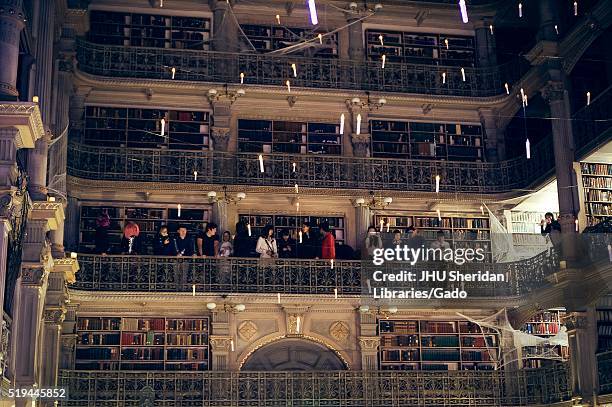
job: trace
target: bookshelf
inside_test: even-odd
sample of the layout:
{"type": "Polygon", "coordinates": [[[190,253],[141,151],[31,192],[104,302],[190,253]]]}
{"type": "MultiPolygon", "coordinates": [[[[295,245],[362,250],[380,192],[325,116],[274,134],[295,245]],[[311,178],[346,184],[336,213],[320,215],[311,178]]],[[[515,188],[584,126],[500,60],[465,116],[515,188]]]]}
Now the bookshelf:
{"type": "Polygon", "coordinates": [[[306,122],[294,122],[271,120],[253,120],[239,119],[238,124],[238,151],[243,152],[305,154],[342,155],[342,137],[339,133],[339,126],[335,124],[306,122]]]}
{"type": "MultiPolygon", "coordinates": [[[[510,219],[509,218],[510,226],[507,230],[511,233],[535,234],[540,235],[541,231],[540,224],[541,220],[545,218],[545,212],[536,212],[514,211],[509,211],[510,219]]],[[[553,211],[554,218],[558,220],[558,213],[553,211]]]]}
{"type": "Polygon", "coordinates": [[[163,148],[192,150],[209,149],[210,116],[206,111],[182,111],[158,109],[125,108],[101,106],[86,106],[82,139],[83,144],[117,147],[122,146],[141,148],[163,148]],[[161,134],[161,118],[165,119],[164,137],[161,134]]]}
{"type": "MultiPolygon", "coordinates": [[[[318,34],[327,34],[323,31],[306,28],[288,27],[276,25],[240,25],[246,36],[257,52],[266,52],[281,49],[300,42],[311,39],[316,38],[318,34]]],[[[334,58],[338,57],[338,40],[337,33],[323,37],[322,45],[319,40],[311,42],[312,46],[302,51],[293,52],[292,55],[296,55],[313,57],[334,58]]]]}
{"type": "Polygon", "coordinates": [[[612,309],[597,309],[597,316],[598,338],[598,352],[604,352],[612,350],[612,309]]]}
{"type": "Polygon", "coordinates": [[[374,218],[374,225],[380,230],[381,219],[384,226],[382,236],[384,241],[392,241],[393,237],[393,230],[397,229],[401,231],[404,238],[409,226],[413,226],[418,229],[419,233],[425,240],[427,245],[437,239],[436,235],[439,230],[445,231],[445,238],[453,248],[483,248],[490,255],[491,249],[490,238],[490,222],[488,217],[470,216],[459,217],[457,216],[442,216],[440,221],[436,215],[432,216],[417,214],[376,214],[374,218]],[[387,224],[389,225],[387,233],[387,224]]]}
{"type": "Polygon", "coordinates": [[[371,60],[380,60],[382,55],[386,55],[387,60],[391,62],[399,62],[423,64],[453,66],[471,67],[475,66],[475,44],[474,37],[439,34],[432,34],[392,31],[369,30],[365,31],[367,56],[371,60]],[[380,35],[384,39],[381,45],[380,35]]]}
{"type": "Polygon", "coordinates": [[[195,234],[210,219],[211,211],[210,207],[205,208],[187,205],[183,205],[181,209],[181,217],[178,216],[178,210],[177,206],[151,207],[119,206],[112,207],[103,205],[83,205],[80,209],[79,240],[79,249],[83,252],[93,252],[95,248],[95,241],[96,219],[101,214],[103,209],[107,209],[111,222],[108,233],[111,246],[111,253],[121,253],[120,245],[124,226],[129,222],[133,222],[139,225],[142,248],[149,254],[153,254],[153,241],[161,225],[167,225],[171,236],[175,234],[180,223],[187,226],[188,231],[195,239],[195,234]]]}
{"type": "Polygon", "coordinates": [[[78,317],[77,322],[77,339],[75,365],[76,369],[89,370],[209,370],[208,332],[209,326],[208,318],[175,318],[153,317],[140,318],[122,317],[78,317]]]}
{"type": "Polygon", "coordinates": [[[612,219],[612,164],[582,162],[580,165],[584,195],[584,201],[587,224],[586,226],[592,226],[597,224],[606,219],[612,219]]]}
{"type": "Polygon", "coordinates": [[[95,43],[111,45],[202,50],[208,50],[210,43],[211,23],[209,18],[129,13],[95,10],[91,10],[90,15],[90,30],[88,34],[89,40],[95,43]]]}
{"type": "Polygon", "coordinates": [[[382,120],[370,120],[371,148],[373,157],[413,159],[436,159],[460,161],[484,161],[484,145],[481,125],[476,125],[449,123],[432,123],[382,120]]]}
{"type": "MultiPolygon", "coordinates": [[[[537,314],[528,321],[521,327],[521,331],[533,335],[546,338],[552,337],[558,334],[562,325],[561,320],[565,315],[565,310],[560,308],[558,309],[550,309],[537,314]]],[[[567,359],[569,355],[569,351],[568,347],[545,345],[546,349],[538,349],[538,347],[523,347],[523,365],[527,368],[534,368],[541,367],[555,360],[563,360],[567,359]],[[558,356],[558,358],[545,358],[537,357],[537,355],[541,355],[543,350],[553,350],[558,356]]]]}
{"type": "MultiPolygon", "coordinates": [[[[255,242],[261,234],[265,226],[270,225],[274,225],[274,235],[277,240],[282,239],[281,234],[283,229],[287,229],[291,232],[291,237],[297,241],[299,239],[297,233],[303,222],[310,222],[312,235],[316,236],[320,236],[318,225],[327,222],[335,235],[337,243],[344,243],[345,239],[345,222],[344,217],[340,216],[296,215],[274,214],[267,215],[265,214],[243,214],[239,214],[239,219],[246,222],[251,225],[251,239],[255,242]]],[[[257,255],[254,251],[255,247],[255,243],[251,244],[253,252],[252,255],[257,255]]]]}
{"type": "Polygon", "coordinates": [[[486,329],[484,331],[477,325],[467,321],[391,320],[385,319],[379,321],[378,329],[381,340],[379,355],[380,370],[496,370],[496,360],[499,356],[499,340],[497,334],[486,329]]]}

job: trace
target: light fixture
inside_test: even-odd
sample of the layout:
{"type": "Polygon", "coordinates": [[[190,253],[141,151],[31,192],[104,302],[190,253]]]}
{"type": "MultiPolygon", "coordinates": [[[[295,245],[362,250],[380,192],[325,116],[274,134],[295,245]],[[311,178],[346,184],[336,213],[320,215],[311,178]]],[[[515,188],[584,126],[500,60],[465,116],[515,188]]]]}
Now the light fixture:
{"type": "Polygon", "coordinates": [[[243,312],[246,308],[246,306],[244,304],[240,303],[233,306],[235,307],[232,308],[238,312],[243,312]]]}
{"type": "Polygon", "coordinates": [[[314,25],[318,25],[318,20],[316,7],[315,0],[308,0],[308,5],[311,23],[314,25]]]}
{"type": "Polygon", "coordinates": [[[355,108],[368,108],[370,111],[378,109],[384,106],[387,102],[386,98],[381,96],[377,100],[373,100],[369,92],[366,92],[367,98],[363,103],[359,97],[353,97],[351,100],[347,99],[346,102],[347,107],[351,110],[355,108]]]}
{"type": "MultiPolygon", "coordinates": [[[[230,90],[228,84],[225,84],[222,92],[220,92],[215,88],[210,88],[208,91],[208,100],[212,103],[221,99],[226,99],[230,101],[230,103],[234,103],[238,98],[243,96],[247,93],[243,88],[239,88],[235,90],[230,90]]],[[[241,84],[243,83],[244,75],[240,74],[241,84]]]]}
{"type": "Polygon", "coordinates": [[[222,186],[223,192],[222,197],[218,197],[216,191],[209,191],[207,195],[208,199],[210,203],[215,203],[220,201],[228,204],[232,203],[236,204],[246,198],[246,193],[242,192],[238,192],[235,196],[228,194],[227,190],[227,186],[222,186]]]}
{"type": "Polygon", "coordinates": [[[465,0],[461,0],[459,1],[459,5],[462,21],[463,23],[467,23],[469,22],[466,4],[465,0]]]}
{"type": "Polygon", "coordinates": [[[354,205],[362,207],[367,207],[373,210],[379,210],[384,209],[390,205],[393,201],[393,197],[376,197],[373,191],[370,191],[371,198],[368,202],[363,198],[357,198],[354,205]]]}
{"type": "Polygon", "coordinates": [[[33,96],[32,98],[32,102],[35,103],[39,103],[39,97],[37,96],[33,96]]]}
{"type": "Polygon", "coordinates": [[[210,302],[206,304],[207,309],[212,311],[213,310],[217,307],[217,304],[213,302],[210,302]]]}
{"type": "Polygon", "coordinates": [[[586,94],[587,98],[587,106],[590,105],[591,99],[591,94],[589,90],[586,94]]]}
{"type": "Polygon", "coordinates": [[[71,252],[70,254],[70,258],[73,259],[77,259],[78,255],[76,252],[71,252]]]}
{"type": "Polygon", "coordinates": [[[371,308],[367,305],[361,305],[359,308],[359,312],[362,313],[368,313],[370,309],[371,308]]]}

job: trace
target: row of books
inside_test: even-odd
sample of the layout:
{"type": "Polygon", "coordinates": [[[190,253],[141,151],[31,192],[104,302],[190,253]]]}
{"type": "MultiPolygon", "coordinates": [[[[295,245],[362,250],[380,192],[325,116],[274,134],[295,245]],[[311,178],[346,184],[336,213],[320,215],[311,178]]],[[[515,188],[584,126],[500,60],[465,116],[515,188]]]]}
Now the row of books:
{"type": "Polygon", "coordinates": [[[586,174],[597,175],[608,175],[612,176],[612,164],[603,164],[585,163],[581,163],[581,168],[582,172],[586,174]]]}
{"type": "Polygon", "coordinates": [[[162,318],[158,319],[144,319],[128,318],[124,318],[122,322],[122,331],[164,331],[166,328],[165,319],[162,318]]]}
{"type": "Polygon", "coordinates": [[[589,201],[605,201],[607,202],[612,201],[612,190],[608,191],[604,190],[597,190],[589,189],[591,190],[586,190],[586,199],[589,201]]]}
{"type": "Polygon", "coordinates": [[[591,215],[596,216],[607,216],[612,215],[612,203],[610,204],[596,203],[588,203],[590,210],[591,215]]]}
{"type": "Polygon", "coordinates": [[[559,331],[559,325],[556,323],[547,323],[541,322],[539,323],[526,323],[525,326],[524,331],[529,334],[542,335],[557,334],[559,331]]]}
{"type": "Polygon", "coordinates": [[[79,318],[77,322],[77,326],[78,330],[119,330],[121,323],[121,318],[99,318],[93,317],[91,318],[79,318]]]}
{"type": "Polygon", "coordinates": [[[612,310],[599,310],[597,311],[598,321],[601,321],[612,322],[612,310]]]}
{"type": "Polygon", "coordinates": [[[186,360],[190,361],[197,360],[205,360],[207,357],[207,349],[167,349],[167,360],[172,361],[181,361],[186,360]]]}
{"type": "Polygon", "coordinates": [[[106,334],[96,333],[98,334],[90,333],[83,333],[78,336],[78,344],[85,345],[119,345],[120,341],[119,333],[112,333],[106,334]]]}
{"type": "Polygon", "coordinates": [[[583,183],[584,187],[591,188],[603,188],[612,189],[612,178],[608,177],[603,178],[589,177],[584,177],[583,179],[583,183]]]}
{"type": "Polygon", "coordinates": [[[459,336],[421,336],[421,345],[424,347],[459,347],[459,336]]]}
{"type": "Polygon", "coordinates": [[[164,345],[165,339],[165,333],[157,333],[153,331],[149,331],[145,333],[122,333],[121,342],[122,345],[164,345]]]}

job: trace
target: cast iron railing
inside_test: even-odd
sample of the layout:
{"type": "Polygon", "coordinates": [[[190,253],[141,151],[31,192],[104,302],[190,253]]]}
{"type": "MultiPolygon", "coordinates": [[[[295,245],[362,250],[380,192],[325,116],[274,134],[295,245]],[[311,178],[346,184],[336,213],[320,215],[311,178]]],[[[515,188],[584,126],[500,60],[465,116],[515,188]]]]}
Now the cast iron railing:
{"type": "Polygon", "coordinates": [[[373,371],[255,372],[149,372],[127,371],[118,372],[88,371],[61,371],[58,386],[67,388],[69,397],[60,401],[59,406],[137,406],[149,401],[159,405],[238,406],[384,406],[517,406],[544,405],[570,399],[568,365],[560,364],[553,368],[512,371],[415,371],[407,372],[373,371]]]}
{"type": "Polygon", "coordinates": [[[460,67],[387,62],[383,70],[381,61],[356,61],[328,58],[314,58],[260,54],[234,53],[104,45],[92,43],[80,38],[77,43],[77,57],[79,69],[87,73],[101,76],[152,79],[172,79],[171,67],[176,68],[175,79],[180,80],[240,84],[240,72],[245,74],[244,81],[246,85],[268,85],[285,86],[285,81],[290,80],[293,88],[303,87],[367,91],[483,97],[499,95],[505,92],[504,83],[514,83],[531,67],[527,61],[521,58],[500,66],[491,68],[464,67],[465,82],[460,67]],[[298,76],[294,78],[291,67],[294,62],[298,68],[298,76]],[[444,84],[442,73],[447,75],[444,84]]]}
{"type": "MultiPolygon", "coordinates": [[[[69,143],[68,173],[76,177],[93,180],[159,182],[275,186],[293,188],[296,183],[303,187],[379,190],[418,191],[431,191],[435,189],[435,175],[441,175],[440,191],[445,192],[494,193],[510,192],[534,186],[552,176],[555,162],[552,135],[549,135],[531,148],[531,159],[522,157],[497,163],[369,158],[311,155],[263,154],[265,171],[261,173],[258,154],[203,151],[192,151],[90,146],[76,143],[69,143]],[[198,170],[197,179],[192,175],[198,170]],[[294,162],[297,170],[293,170],[294,162]]],[[[610,139],[612,99],[612,86],[595,98],[590,105],[581,109],[574,115],[573,128],[577,159],[610,139]]]]}
{"type": "Polygon", "coordinates": [[[545,145],[534,147],[532,155],[538,154],[537,159],[526,160],[519,159],[495,163],[458,162],[309,155],[264,154],[265,171],[261,172],[257,154],[196,151],[102,147],[71,143],[69,147],[68,174],[79,178],[96,180],[189,183],[293,187],[297,183],[299,187],[415,191],[433,191],[435,187],[435,175],[441,175],[440,191],[447,192],[499,193],[526,187],[533,178],[549,173],[554,162],[552,148],[545,145]],[[198,178],[194,178],[194,171],[198,171],[198,178]],[[293,171],[294,162],[297,170],[293,171]]]}
{"type": "Polygon", "coordinates": [[[606,351],[608,352],[601,353],[597,355],[598,364],[599,386],[599,394],[608,394],[612,393],[612,351],[606,351]]]}
{"type": "MultiPolygon", "coordinates": [[[[383,286],[371,280],[373,271],[380,270],[388,272],[413,271],[418,274],[423,270],[439,270],[442,263],[419,263],[414,266],[403,263],[387,263],[374,269],[370,261],[334,261],[333,269],[329,260],[284,259],[280,260],[264,260],[249,258],[201,258],[152,256],[90,255],[80,254],[79,259],[80,270],[77,274],[77,282],[70,287],[77,289],[103,291],[137,291],[192,292],[194,284],[198,292],[317,294],[333,294],[336,288],[339,295],[350,295],[369,294],[372,287],[383,286]]],[[[503,274],[505,282],[462,282],[455,285],[468,292],[469,297],[517,296],[547,285],[546,277],[558,269],[558,257],[552,249],[529,259],[508,263],[466,263],[462,265],[445,264],[445,268],[466,273],[475,273],[480,270],[503,274]]],[[[419,283],[385,284],[386,287],[428,289],[438,287],[440,283],[419,283]]],[[[445,288],[454,288],[450,284],[445,288]]]]}

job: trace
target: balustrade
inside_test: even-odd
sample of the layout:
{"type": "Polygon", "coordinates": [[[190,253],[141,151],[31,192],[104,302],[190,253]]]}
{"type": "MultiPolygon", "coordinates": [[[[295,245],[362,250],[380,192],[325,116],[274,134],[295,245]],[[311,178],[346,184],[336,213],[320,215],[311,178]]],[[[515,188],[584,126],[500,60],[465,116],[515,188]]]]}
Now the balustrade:
{"type": "Polygon", "coordinates": [[[61,371],[58,386],[68,388],[68,399],[60,401],[59,406],[96,406],[111,403],[118,406],[133,405],[143,401],[143,394],[147,394],[154,403],[171,404],[179,402],[202,405],[339,405],[405,406],[422,405],[484,406],[517,406],[544,405],[569,399],[571,395],[568,366],[563,363],[550,368],[513,371],[416,371],[406,372],[370,371],[263,372],[145,372],[127,371],[115,372],[61,371]]]}
{"type": "Polygon", "coordinates": [[[607,351],[609,352],[604,352],[597,355],[598,364],[599,386],[599,394],[608,394],[612,393],[612,351],[607,351]]]}
{"type": "Polygon", "coordinates": [[[269,85],[284,86],[286,80],[290,80],[292,87],[324,88],[383,92],[392,92],[479,97],[500,95],[505,92],[504,83],[515,83],[529,68],[529,63],[523,59],[518,59],[501,66],[490,68],[479,68],[465,67],[465,81],[459,67],[386,62],[384,70],[380,61],[353,61],[329,58],[313,58],[241,53],[228,53],[158,48],[112,46],[96,44],[80,39],[77,43],[77,57],[79,69],[87,73],[100,76],[157,79],[172,79],[171,67],[176,68],[175,80],[240,84],[240,72],[245,74],[244,81],[245,85],[269,85]],[[290,67],[294,62],[299,68],[299,75],[294,78],[290,67]],[[447,78],[443,82],[443,72],[447,78]]]}

